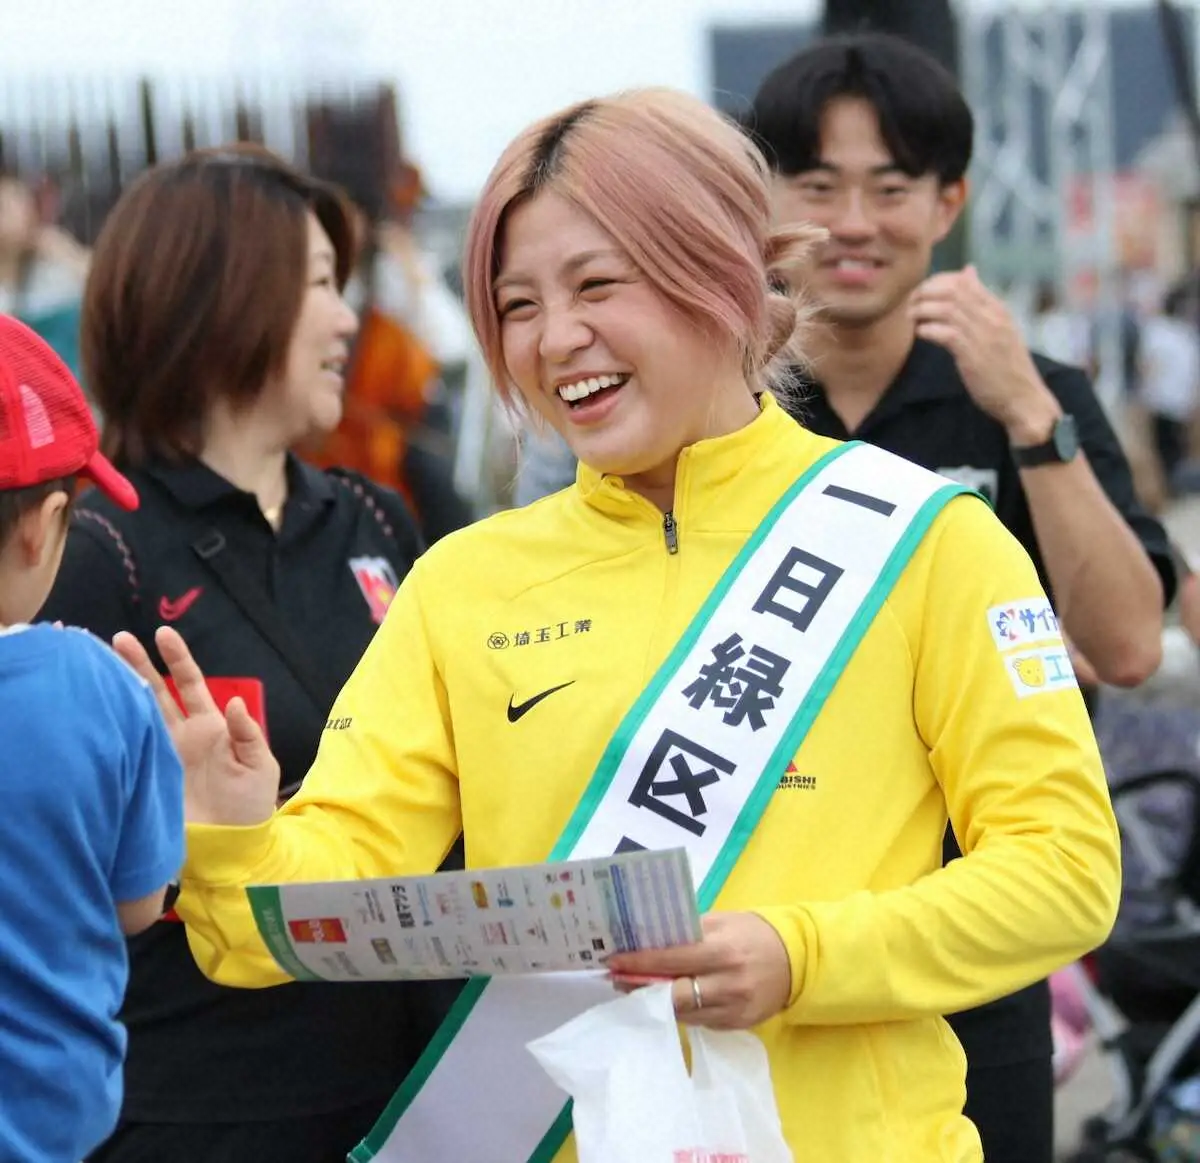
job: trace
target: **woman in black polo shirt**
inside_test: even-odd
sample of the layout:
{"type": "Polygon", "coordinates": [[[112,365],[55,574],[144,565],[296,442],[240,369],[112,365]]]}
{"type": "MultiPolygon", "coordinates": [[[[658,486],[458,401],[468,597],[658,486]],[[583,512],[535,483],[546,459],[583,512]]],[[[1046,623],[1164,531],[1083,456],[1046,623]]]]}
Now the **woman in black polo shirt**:
{"type": "MultiPolygon", "coordinates": [[[[218,693],[261,694],[265,726],[282,763],[284,793],[300,781],[313,758],[333,697],[356,663],[420,547],[412,521],[399,497],[353,474],[316,471],[290,452],[304,439],[330,431],[341,417],[344,375],[357,323],[340,294],[352,264],[353,234],[348,208],[337,191],[298,174],[262,149],[200,151],[147,173],[119,200],[97,242],[85,295],[82,346],[86,380],[104,414],[106,451],[135,481],[143,502],[137,513],[121,514],[94,493],[81,498],[59,580],[42,616],[84,626],[105,639],[131,629],[151,650],[154,627],[173,623],[185,634],[218,693]]],[[[207,981],[192,962],[182,926],[167,919],[131,943],[131,979],[123,1016],[130,1033],[122,1123],[92,1163],[342,1163],[411,1066],[450,1000],[443,986],[301,984],[265,991],[226,990],[207,981]]]]}

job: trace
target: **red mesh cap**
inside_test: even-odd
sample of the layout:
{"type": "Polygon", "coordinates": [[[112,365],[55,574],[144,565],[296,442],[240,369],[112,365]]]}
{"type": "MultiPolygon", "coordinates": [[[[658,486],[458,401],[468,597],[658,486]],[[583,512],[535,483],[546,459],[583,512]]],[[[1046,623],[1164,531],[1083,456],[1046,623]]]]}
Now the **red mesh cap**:
{"type": "Polygon", "coordinates": [[[32,330],[11,316],[0,315],[0,491],[34,486],[60,478],[80,475],[89,479],[119,506],[131,510],[138,507],[138,496],[132,484],[99,452],[99,435],[87,401],[69,369],[46,342],[32,330]]]}

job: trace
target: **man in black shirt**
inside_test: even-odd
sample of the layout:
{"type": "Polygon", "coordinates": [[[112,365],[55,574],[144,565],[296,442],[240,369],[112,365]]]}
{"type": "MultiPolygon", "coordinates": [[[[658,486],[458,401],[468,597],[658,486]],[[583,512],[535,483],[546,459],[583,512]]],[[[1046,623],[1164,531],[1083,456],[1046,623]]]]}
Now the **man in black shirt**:
{"type": "MultiPolygon", "coordinates": [[[[805,273],[818,309],[805,390],[792,408],[805,425],[820,434],[868,441],[977,487],[1033,558],[1073,645],[1103,682],[1132,686],[1152,674],[1160,660],[1162,615],[1176,583],[1164,530],[1136,503],[1126,460],[1083,372],[1029,353],[1008,310],[971,269],[928,276],[933,247],[949,232],[964,205],[973,131],[972,116],[951,75],[926,54],[897,38],[867,33],[819,41],[771,73],[757,94],[746,123],[774,168],[777,219],[814,221],[830,232],[805,273]]],[[[968,1056],[968,1113],[980,1130],[988,1163],[1051,1163],[1053,1092],[1048,991],[1043,983],[951,1020],[968,1056]]],[[[952,837],[947,837],[947,858],[958,855],[952,837]]]]}

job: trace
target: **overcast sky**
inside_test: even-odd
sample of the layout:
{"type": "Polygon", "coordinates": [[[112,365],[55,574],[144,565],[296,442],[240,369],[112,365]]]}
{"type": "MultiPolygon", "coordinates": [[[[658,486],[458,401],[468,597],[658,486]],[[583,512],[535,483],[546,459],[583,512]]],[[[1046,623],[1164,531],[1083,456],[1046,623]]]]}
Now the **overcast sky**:
{"type": "Polygon", "coordinates": [[[89,0],[0,0],[0,78],[32,74],[123,74],[148,69],[161,76],[227,72],[232,68],[273,73],[304,69],[338,74],[363,70],[398,83],[406,147],[425,172],[430,189],[446,199],[471,198],[506,142],[528,122],[572,101],[634,85],[662,84],[709,96],[706,32],[714,22],[811,20],[819,9],[818,0],[467,0],[89,0]]]}

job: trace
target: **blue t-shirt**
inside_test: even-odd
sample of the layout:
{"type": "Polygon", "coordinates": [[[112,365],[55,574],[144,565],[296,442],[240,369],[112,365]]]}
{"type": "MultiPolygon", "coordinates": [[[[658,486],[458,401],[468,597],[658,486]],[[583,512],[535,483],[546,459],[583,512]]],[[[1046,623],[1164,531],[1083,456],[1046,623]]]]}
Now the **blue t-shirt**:
{"type": "Polygon", "coordinates": [[[140,899],[163,887],[180,871],[183,855],[183,775],[154,696],[143,682],[100,641],[83,632],[41,625],[0,634],[0,1158],[7,1163],[77,1163],[112,1132],[120,1109],[126,1032],[116,1018],[127,982],[128,959],[115,904],[140,899]]]}

